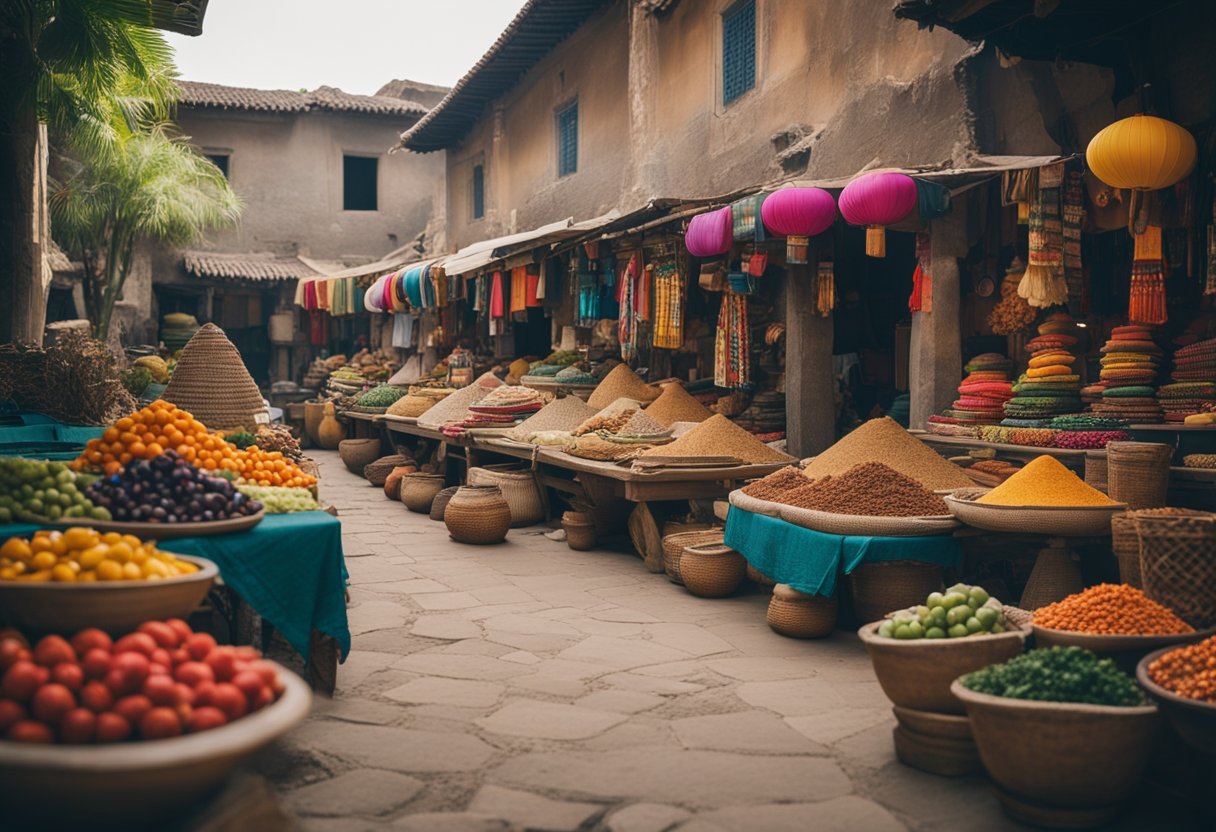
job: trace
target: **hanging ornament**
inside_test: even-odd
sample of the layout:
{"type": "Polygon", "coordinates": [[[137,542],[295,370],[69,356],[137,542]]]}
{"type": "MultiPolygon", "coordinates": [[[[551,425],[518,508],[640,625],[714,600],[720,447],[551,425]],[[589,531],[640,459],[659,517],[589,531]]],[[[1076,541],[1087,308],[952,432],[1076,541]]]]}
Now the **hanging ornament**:
{"type": "Polygon", "coordinates": [[[866,254],[873,257],[885,257],[885,226],[901,221],[907,217],[917,208],[918,194],[915,180],[905,174],[881,171],[864,174],[851,181],[840,194],[839,208],[843,217],[851,224],[868,226],[866,234],[866,254]]]}
{"type": "Polygon", "coordinates": [[[824,232],[832,225],[836,217],[836,204],[831,194],[824,189],[791,187],[780,189],[769,195],[761,207],[761,215],[765,229],[770,233],[787,237],[786,264],[804,264],[808,262],[809,238],[824,232]]]}
{"type": "Polygon", "coordinates": [[[1136,115],[1113,123],[1097,133],[1086,148],[1086,162],[1089,168],[1101,181],[1114,188],[1137,190],[1157,190],[1170,187],[1190,174],[1196,164],[1197,148],[1195,140],[1189,131],[1174,123],[1151,115],[1136,115]]]}

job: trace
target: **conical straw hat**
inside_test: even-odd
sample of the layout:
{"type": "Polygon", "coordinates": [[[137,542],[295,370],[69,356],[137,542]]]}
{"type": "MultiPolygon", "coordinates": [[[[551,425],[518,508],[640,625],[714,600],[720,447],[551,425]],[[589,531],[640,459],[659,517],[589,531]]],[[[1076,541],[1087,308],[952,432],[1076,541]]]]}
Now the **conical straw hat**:
{"type": "Polygon", "coordinates": [[[238,428],[255,429],[259,416],[264,416],[266,409],[262,395],[245,366],[237,349],[218,326],[209,323],[202,326],[185,346],[162,397],[189,412],[211,430],[229,430],[238,428]]]}

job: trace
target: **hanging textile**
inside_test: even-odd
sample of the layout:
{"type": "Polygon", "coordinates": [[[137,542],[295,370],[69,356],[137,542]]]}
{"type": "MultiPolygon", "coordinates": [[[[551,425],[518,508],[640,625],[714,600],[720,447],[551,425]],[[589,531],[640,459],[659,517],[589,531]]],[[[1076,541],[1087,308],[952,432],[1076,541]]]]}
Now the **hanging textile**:
{"type": "Polygon", "coordinates": [[[1076,300],[1079,308],[1075,311],[1079,314],[1087,311],[1085,282],[1082,267],[1081,231],[1084,223],[1084,173],[1079,169],[1068,171],[1063,191],[1062,225],[1063,229],[1063,265],[1069,297],[1076,300]]]}
{"type": "Polygon", "coordinates": [[[329,311],[329,281],[319,280],[316,282],[317,294],[317,309],[329,311]]]}
{"type": "Polygon", "coordinates": [[[319,309],[314,309],[309,312],[309,329],[310,345],[320,347],[326,346],[327,339],[325,315],[319,309]]]}
{"type": "Polygon", "coordinates": [[[428,269],[428,277],[433,293],[434,305],[441,308],[447,306],[449,301],[448,292],[448,283],[446,274],[442,266],[433,263],[428,269]]]}
{"type": "Polygon", "coordinates": [[[502,318],[506,314],[503,282],[503,274],[500,270],[493,273],[489,301],[489,310],[491,318],[502,318]]]}
{"type": "Polygon", "coordinates": [[[834,274],[834,261],[826,260],[819,263],[817,271],[816,312],[822,317],[831,317],[836,305],[836,290],[834,274]]]}
{"type": "Polygon", "coordinates": [[[932,280],[930,267],[931,261],[931,235],[927,232],[918,232],[915,239],[916,263],[913,275],[913,290],[908,303],[910,311],[932,313],[932,280]]]}
{"type": "Polygon", "coordinates": [[[1167,322],[1164,266],[1162,255],[1162,234],[1160,226],[1148,225],[1143,233],[1135,235],[1135,244],[1132,268],[1128,316],[1131,322],[1159,325],[1167,322]]]}
{"type": "Polygon", "coordinates": [[[527,271],[527,266],[517,266],[510,270],[510,313],[526,313],[527,301],[526,285],[527,271]]]}
{"type": "Polygon", "coordinates": [[[407,349],[412,346],[414,330],[414,318],[406,313],[394,313],[393,318],[393,328],[391,338],[391,345],[396,348],[407,349]]]}
{"type": "Polygon", "coordinates": [[[1206,243],[1207,247],[1206,258],[1206,279],[1204,295],[1216,295],[1216,188],[1213,188],[1213,203],[1211,207],[1211,213],[1207,227],[1207,234],[1206,243]]]}
{"type": "Polygon", "coordinates": [[[679,349],[683,344],[684,300],[684,285],[676,261],[672,258],[646,267],[653,272],[654,292],[654,323],[653,346],[657,348],[670,349],[679,349]]]}
{"type": "Polygon", "coordinates": [[[525,307],[539,307],[542,305],[538,295],[540,280],[539,267],[535,264],[526,266],[525,275],[525,307]]]}
{"type": "Polygon", "coordinates": [[[758,194],[738,200],[730,205],[732,226],[732,233],[734,241],[761,241],[765,240],[763,224],[760,220],[761,207],[766,195],[758,194]]]}
{"type": "Polygon", "coordinates": [[[599,316],[604,319],[616,319],[620,317],[621,311],[619,300],[619,288],[625,266],[618,263],[615,253],[607,250],[599,259],[599,283],[600,287],[599,316]]]}
{"type": "Polygon", "coordinates": [[[1033,193],[1037,186],[1037,171],[1032,168],[1012,171],[1007,171],[1003,174],[1002,191],[1002,205],[1017,205],[1017,225],[1028,225],[1030,205],[1033,200],[1033,193]]]}
{"type": "Polygon", "coordinates": [[[1058,181],[1054,174],[1049,175],[1053,165],[1040,169],[1037,191],[1030,210],[1028,236],[1029,262],[1019,287],[1019,295],[1027,300],[1031,306],[1042,308],[1068,303],[1068,288],[1064,278],[1063,259],[1063,231],[1060,210],[1060,188],[1046,187],[1042,184],[1058,181]]]}
{"type": "Polygon", "coordinates": [[[591,263],[584,246],[578,249],[577,257],[571,259],[570,266],[574,274],[573,284],[577,286],[578,296],[579,320],[584,325],[589,325],[600,318],[600,290],[596,275],[591,269],[591,263]]]}
{"type": "Polygon", "coordinates": [[[638,284],[638,274],[641,270],[639,253],[634,252],[630,257],[625,267],[619,284],[617,298],[619,306],[618,333],[622,358],[627,362],[637,356],[638,317],[636,311],[638,284]]]}
{"type": "Polygon", "coordinates": [[[305,286],[304,303],[304,308],[309,311],[317,310],[318,306],[316,285],[316,281],[308,281],[305,286]]]}
{"type": "Polygon", "coordinates": [[[307,284],[311,282],[307,280],[298,280],[295,288],[293,301],[294,305],[303,307],[305,302],[305,293],[307,284]]]}
{"type": "Polygon", "coordinates": [[[944,216],[951,210],[952,202],[951,192],[947,187],[938,183],[917,179],[916,182],[918,202],[917,210],[920,221],[924,222],[944,216]]]}
{"type": "Polygon", "coordinates": [[[715,337],[715,358],[714,381],[716,386],[733,389],[748,387],[750,380],[750,359],[748,319],[748,300],[746,295],[728,291],[723,294],[715,337]]]}

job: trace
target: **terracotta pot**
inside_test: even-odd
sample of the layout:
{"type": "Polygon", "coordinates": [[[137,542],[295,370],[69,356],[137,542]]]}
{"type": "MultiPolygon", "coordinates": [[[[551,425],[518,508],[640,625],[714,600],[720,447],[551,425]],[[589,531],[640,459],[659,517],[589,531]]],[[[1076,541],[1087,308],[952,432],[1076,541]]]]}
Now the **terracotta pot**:
{"type": "Polygon", "coordinates": [[[413,473],[404,475],[400,482],[399,493],[400,501],[411,511],[421,513],[429,513],[434,498],[443,487],[445,477],[440,474],[413,473]]]}
{"type": "Polygon", "coordinates": [[[483,545],[503,542],[511,526],[512,516],[510,507],[497,486],[461,486],[448,502],[444,515],[444,522],[453,540],[463,543],[483,545]]]}
{"type": "Polygon", "coordinates": [[[380,439],[362,438],[364,439],[347,439],[339,442],[338,448],[341,459],[351,473],[362,476],[365,467],[380,457],[380,439]]]}
{"type": "Polygon", "coordinates": [[[318,427],[317,438],[317,445],[326,450],[336,450],[345,435],[344,427],[336,418],[332,401],[324,404],[324,415],[318,427]]]}
{"type": "Polygon", "coordinates": [[[835,629],[839,601],[834,597],[827,598],[820,596],[808,595],[793,589],[785,584],[775,584],[765,618],[771,629],[782,635],[795,638],[821,638],[830,635],[835,629]]]}
{"type": "Polygon", "coordinates": [[[971,733],[969,718],[962,716],[941,714],[894,707],[894,713],[899,723],[893,731],[894,742],[897,759],[904,765],[939,776],[958,777],[983,773],[983,767],[971,733]]]}
{"type": "Polygon", "coordinates": [[[951,684],[960,676],[993,664],[1001,663],[1022,653],[1029,630],[1011,629],[1002,634],[969,636],[963,638],[902,640],[878,636],[877,631],[882,622],[878,621],[862,626],[857,633],[867,649],[880,685],[887,696],[895,705],[914,710],[960,715],[965,713],[963,706],[951,693],[951,684]]]}
{"type": "Polygon", "coordinates": [[[401,480],[405,475],[414,473],[418,470],[416,464],[405,464],[403,465],[395,466],[386,478],[384,484],[384,492],[387,498],[393,500],[400,500],[400,488],[401,480]]]}
{"type": "Polygon", "coordinates": [[[700,597],[712,598],[729,596],[737,590],[746,575],[746,561],[738,552],[723,545],[686,546],[680,558],[679,574],[689,592],[700,597]]]}
{"type": "Polygon", "coordinates": [[[1007,814],[1018,820],[1038,825],[1081,828],[1102,826],[1117,816],[1121,804],[1136,791],[1144,771],[1152,742],[1160,726],[1157,706],[1120,707],[1034,701],[998,697],[970,691],[956,680],[950,690],[964,705],[971,722],[971,730],[985,768],[997,786],[998,796],[1007,814]]]}
{"type": "Polygon", "coordinates": [[[319,445],[319,428],[324,416],[326,403],[322,402],[304,402],[304,431],[309,440],[315,445],[319,445]]]}

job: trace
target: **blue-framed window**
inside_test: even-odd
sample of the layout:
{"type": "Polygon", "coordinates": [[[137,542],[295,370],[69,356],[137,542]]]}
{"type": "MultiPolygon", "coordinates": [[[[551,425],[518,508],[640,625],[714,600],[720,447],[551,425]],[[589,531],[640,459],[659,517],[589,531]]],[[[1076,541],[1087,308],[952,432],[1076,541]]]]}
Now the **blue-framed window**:
{"type": "Polygon", "coordinates": [[[485,211],[485,194],[484,165],[478,164],[473,167],[472,176],[472,211],[473,219],[479,219],[484,217],[485,211]]]}
{"type": "Polygon", "coordinates": [[[568,175],[576,172],[578,165],[578,102],[576,100],[556,113],[558,172],[559,177],[568,175]]]}
{"type": "Polygon", "coordinates": [[[723,14],[723,105],[729,104],[755,86],[756,70],[756,17],[755,0],[741,0],[723,14]]]}

